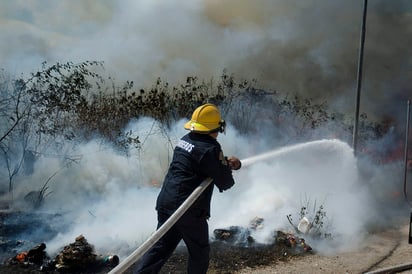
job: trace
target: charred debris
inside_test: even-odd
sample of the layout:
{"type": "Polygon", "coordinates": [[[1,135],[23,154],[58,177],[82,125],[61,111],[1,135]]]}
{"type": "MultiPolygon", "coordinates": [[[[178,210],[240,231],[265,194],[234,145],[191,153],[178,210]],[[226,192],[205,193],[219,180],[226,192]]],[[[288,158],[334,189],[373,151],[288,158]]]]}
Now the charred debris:
{"type": "MultiPolygon", "coordinates": [[[[213,230],[211,262],[212,267],[223,269],[230,267],[240,268],[245,265],[251,267],[282,259],[287,259],[293,256],[299,256],[313,253],[311,246],[300,236],[305,235],[297,230],[296,233],[280,231],[273,231],[272,238],[265,245],[255,239],[254,235],[264,228],[264,218],[256,217],[252,219],[247,227],[239,226],[232,226],[225,228],[221,228],[213,230]],[[227,254],[228,251],[232,252],[239,257],[235,266],[231,266],[232,262],[221,259],[229,257],[218,255],[222,253],[227,254]]],[[[0,268],[11,273],[106,273],[119,264],[119,257],[113,254],[105,255],[98,254],[93,245],[89,243],[83,235],[79,235],[73,242],[63,247],[59,253],[54,257],[50,257],[47,252],[47,248],[45,243],[34,245],[30,248],[18,252],[4,260],[0,268]]],[[[173,258],[170,263],[173,264],[173,258]]]]}
{"type": "MultiPolygon", "coordinates": [[[[221,228],[213,230],[214,241],[221,241],[235,246],[250,247],[256,248],[264,246],[253,237],[254,232],[263,229],[264,224],[264,219],[260,217],[256,217],[251,220],[248,227],[236,226],[231,226],[227,228],[221,228]]],[[[299,236],[301,233],[296,229],[296,233],[280,231],[273,231],[271,239],[268,239],[269,244],[265,245],[276,245],[286,247],[285,252],[292,254],[300,254],[313,251],[311,246],[306,243],[305,239],[299,236]]]]}
{"type": "Polygon", "coordinates": [[[46,251],[46,244],[42,243],[26,251],[23,251],[8,259],[4,263],[4,268],[9,267],[8,269],[16,273],[35,273],[39,272],[48,273],[104,273],[115,267],[119,262],[119,257],[116,255],[107,255],[105,256],[97,254],[93,245],[89,243],[83,235],[79,235],[74,242],[67,245],[53,258],[50,258],[46,251]]]}

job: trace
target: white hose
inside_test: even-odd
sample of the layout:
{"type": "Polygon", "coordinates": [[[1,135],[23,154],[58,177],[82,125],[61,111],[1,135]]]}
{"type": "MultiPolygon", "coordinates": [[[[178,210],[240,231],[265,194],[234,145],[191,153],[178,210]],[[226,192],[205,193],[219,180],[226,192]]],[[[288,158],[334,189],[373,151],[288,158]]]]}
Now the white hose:
{"type": "Polygon", "coordinates": [[[118,265],[109,272],[109,274],[115,274],[122,273],[127,270],[130,266],[138,260],[164,235],[191,206],[212,181],[212,178],[208,178],[202,182],[192,193],[181,205],[169,218],[162,226],[153,233],[151,237],[150,237],[132,253],[127,257],[118,265]]]}
{"type": "MultiPolygon", "coordinates": [[[[201,194],[209,185],[212,181],[212,178],[207,178],[200,184],[182,204],[169,218],[162,226],[158,229],[141,245],[132,253],[127,257],[118,265],[107,274],[119,274],[125,271],[133,264],[138,260],[160,239],[177,221],[190,207],[197,199],[201,194]]],[[[242,160],[242,167],[245,167],[259,161],[265,160],[279,154],[279,150],[276,150],[271,152],[252,157],[242,160]]]]}

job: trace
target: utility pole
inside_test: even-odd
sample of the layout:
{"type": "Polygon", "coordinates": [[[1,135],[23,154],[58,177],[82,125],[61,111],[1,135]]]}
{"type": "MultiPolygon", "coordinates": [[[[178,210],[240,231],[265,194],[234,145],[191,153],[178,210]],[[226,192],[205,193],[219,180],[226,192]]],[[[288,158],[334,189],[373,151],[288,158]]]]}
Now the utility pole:
{"type": "Polygon", "coordinates": [[[353,136],[353,149],[355,156],[357,152],[358,131],[359,117],[360,94],[361,92],[362,73],[363,65],[363,56],[365,39],[366,27],[367,4],[368,0],[364,0],[363,14],[362,21],[360,39],[359,55],[358,62],[357,81],[356,98],[355,115],[354,119],[353,136]]]}
{"type": "MultiPolygon", "coordinates": [[[[404,193],[406,202],[412,207],[410,200],[409,201],[407,191],[407,187],[408,181],[407,183],[408,163],[409,159],[408,158],[409,137],[409,129],[410,113],[410,109],[411,101],[410,98],[407,102],[407,110],[406,125],[405,144],[404,165],[404,193]]],[[[411,210],[410,217],[410,221],[409,232],[408,243],[412,245],[412,212],[411,210]]]]}

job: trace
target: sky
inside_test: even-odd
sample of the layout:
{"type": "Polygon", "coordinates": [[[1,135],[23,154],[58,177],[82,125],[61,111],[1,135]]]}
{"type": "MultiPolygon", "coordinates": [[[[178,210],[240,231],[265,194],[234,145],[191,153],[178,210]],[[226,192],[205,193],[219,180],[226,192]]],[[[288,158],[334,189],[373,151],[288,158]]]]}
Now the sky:
{"type": "MultiPolygon", "coordinates": [[[[287,0],[225,0],[178,0],[174,1],[148,0],[97,1],[85,0],[38,1],[30,0],[0,0],[0,68],[14,75],[26,75],[39,69],[42,63],[96,61],[103,61],[108,75],[119,81],[133,80],[138,87],[148,87],[159,77],[173,84],[183,83],[187,76],[197,76],[202,79],[218,78],[225,69],[237,79],[256,79],[261,87],[289,94],[295,93],[328,103],[339,110],[351,113],[354,109],[360,31],[363,3],[357,0],[287,0]]],[[[252,165],[234,174],[238,185],[224,194],[215,193],[212,208],[211,229],[235,225],[245,225],[257,215],[264,218],[268,229],[255,236],[266,242],[271,230],[288,228],[286,214],[297,214],[304,201],[323,203],[331,226],[327,229],[335,235],[342,247],[347,243],[358,242],[370,225],[385,226],[381,221],[397,210],[398,185],[393,184],[399,173],[399,166],[378,167],[363,162],[361,172],[349,146],[338,140],[320,140],[284,148],[277,158],[252,165]]],[[[72,224],[47,245],[50,251],[56,251],[82,233],[101,251],[117,252],[123,258],[151,234],[156,224],[154,205],[159,188],[152,185],[162,181],[171,156],[169,145],[184,133],[181,120],[168,132],[144,132],[153,129],[154,120],[131,121],[126,131],[132,129],[149,138],[143,151],[132,151],[126,156],[96,140],[77,146],[74,155],[81,155],[79,163],[68,164],[52,158],[43,158],[35,162],[34,174],[16,179],[16,197],[42,186],[49,176],[59,170],[49,185],[53,190],[43,210],[64,213],[72,224]]],[[[368,8],[361,109],[380,119],[389,115],[403,127],[406,98],[411,97],[412,55],[412,4],[405,0],[370,0],[368,8]]],[[[220,139],[226,153],[244,159],[257,155],[254,146],[262,148],[265,141],[260,135],[244,139],[231,127],[220,139]]],[[[276,147],[266,147],[269,152],[276,147]]]]}
{"type": "MultiPolygon", "coordinates": [[[[0,39],[7,42],[0,45],[0,66],[13,74],[28,73],[39,69],[43,60],[51,64],[58,62],[81,62],[86,60],[103,61],[108,75],[119,81],[133,80],[138,87],[148,87],[159,77],[172,84],[183,83],[187,76],[196,76],[206,80],[219,78],[224,68],[238,79],[256,79],[261,87],[289,94],[298,94],[328,103],[339,111],[354,112],[358,60],[363,1],[316,0],[300,1],[260,0],[256,1],[236,0],[180,0],[171,2],[163,0],[82,1],[22,0],[10,1],[2,0],[0,4],[0,39]]],[[[405,107],[406,100],[411,94],[411,60],[412,4],[406,0],[373,0],[368,2],[361,103],[361,112],[368,112],[371,117],[400,116],[405,107]]]]}

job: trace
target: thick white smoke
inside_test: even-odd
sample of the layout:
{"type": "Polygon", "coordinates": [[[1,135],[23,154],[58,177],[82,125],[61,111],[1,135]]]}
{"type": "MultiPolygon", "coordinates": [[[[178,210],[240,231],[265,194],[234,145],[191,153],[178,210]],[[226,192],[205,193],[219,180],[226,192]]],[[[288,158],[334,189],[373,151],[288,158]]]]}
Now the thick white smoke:
{"type": "Polygon", "coordinates": [[[322,205],[326,214],[324,232],[333,234],[336,241],[331,244],[335,245],[338,241],[340,248],[349,248],[343,244],[350,237],[362,238],[366,232],[366,225],[370,216],[367,209],[371,207],[371,196],[367,190],[367,184],[359,180],[357,162],[350,147],[341,141],[337,140],[320,140],[284,147],[271,153],[272,157],[261,161],[256,161],[250,166],[239,172],[237,187],[227,195],[232,198],[218,197],[216,204],[227,203],[222,206],[225,210],[216,209],[219,217],[212,221],[212,225],[223,226],[237,223],[246,227],[254,217],[264,218],[264,229],[254,235],[262,240],[266,237],[265,241],[272,240],[275,230],[294,231],[285,216],[292,214],[296,226],[299,221],[299,212],[303,206],[308,207],[310,222],[314,221],[315,212],[322,205]]]}
{"type": "Polygon", "coordinates": [[[141,149],[132,148],[127,154],[117,151],[108,145],[97,140],[81,145],[65,157],[42,157],[36,161],[33,174],[18,181],[17,200],[23,201],[24,194],[40,189],[51,175],[57,171],[56,175],[48,182],[49,189],[43,211],[62,214],[69,230],[58,236],[56,240],[48,244],[49,252],[56,252],[61,248],[62,244],[72,242],[75,237],[82,234],[103,250],[111,250],[115,247],[116,251],[123,254],[133,248],[154,230],[156,222],[154,207],[157,193],[170,161],[172,149],[177,140],[176,132],[163,130],[160,124],[151,119],[144,118],[130,124],[126,131],[138,132],[141,143],[141,149]],[[67,165],[67,157],[70,160],[67,165]]]}
{"type": "MultiPolygon", "coordinates": [[[[348,239],[356,239],[360,241],[369,228],[371,222],[375,222],[374,229],[379,229],[383,224],[378,222],[382,209],[374,206],[377,195],[381,202],[391,200],[393,173],[382,174],[372,165],[367,169],[368,177],[359,173],[357,160],[348,144],[338,140],[319,140],[282,147],[268,147],[264,150],[253,144],[260,142],[259,136],[239,136],[231,126],[226,134],[218,135],[226,156],[234,155],[249,162],[241,170],[234,172],[236,186],[220,194],[216,189],[213,197],[210,224],[211,238],[214,229],[228,227],[233,225],[246,227],[254,217],[264,218],[264,228],[253,235],[259,242],[266,243],[271,241],[275,230],[294,231],[285,217],[291,213],[297,225],[299,211],[303,206],[316,207],[323,206],[327,216],[324,231],[334,236],[334,241],[328,242],[318,251],[336,252],[345,248],[354,247],[348,239]],[[274,155],[258,162],[255,156],[270,152],[274,155]],[[386,183],[387,187],[380,187],[386,183]]],[[[142,142],[142,149],[130,149],[127,155],[97,141],[79,145],[71,155],[76,155],[76,161],[68,165],[50,157],[42,157],[35,164],[33,175],[16,182],[16,193],[22,193],[15,198],[20,200],[27,191],[39,189],[52,173],[59,171],[48,183],[50,193],[40,211],[63,215],[59,234],[53,239],[45,239],[49,253],[54,254],[82,233],[96,248],[97,252],[117,254],[124,258],[148,238],[155,231],[156,222],[155,201],[172,155],[172,149],[177,141],[185,132],[181,121],[167,130],[152,119],[144,118],[137,121],[132,121],[126,130],[139,133],[139,138],[142,142]]]]}

